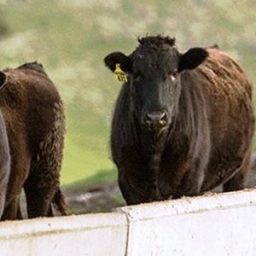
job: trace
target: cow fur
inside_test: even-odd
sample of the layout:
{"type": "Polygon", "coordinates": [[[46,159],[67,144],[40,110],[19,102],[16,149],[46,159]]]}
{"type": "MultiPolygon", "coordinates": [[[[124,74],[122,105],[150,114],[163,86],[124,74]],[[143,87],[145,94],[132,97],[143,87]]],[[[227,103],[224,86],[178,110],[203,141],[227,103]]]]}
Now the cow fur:
{"type": "MultiPolygon", "coordinates": [[[[0,107],[3,117],[2,121],[6,126],[8,141],[10,149],[10,158],[11,166],[10,175],[8,179],[6,196],[4,204],[4,209],[1,219],[21,219],[20,200],[22,189],[24,188],[26,198],[28,217],[49,216],[53,215],[52,205],[55,205],[62,215],[66,214],[65,204],[63,196],[60,190],[59,178],[62,159],[65,127],[65,121],[62,102],[59,94],[51,81],[40,64],[35,63],[27,63],[15,69],[8,69],[1,71],[2,83],[3,87],[0,92],[0,107]]],[[[1,192],[5,190],[2,186],[1,192]]],[[[1,140],[1,144],[5,140],[1,140]]]]}
{"type": "MultiPolygon", "coordinates": [[[[175,41],[168,38],[159,36],[140,39],[140,43],[133,53],[127,57],[120,52],[109,54],[105,59],[106,64],[113,72],[116,61],[120,63],[128,78],[128,82],[124,83],[116,103],[112,124],[111,137],[111,149],[113,160],[117,166],[119,185],[127,204],[133,204],[186,196],[198,195],[222,184],[224,191],[228,191],[242,189],[248,168],[251,150],[251,144],[254,128],[254,119],[251,100],[252,96],[251,86],[244,72],[236,62],[227,54],[216,48],[205,49],[208,56],[204,62],[196,68],[186,70],[185,66],[193,66],[193,59],[183,58],[182,69],[179,70],[178,77],[179,94],[176,99],[173,117],[171,123],[164,133],[147,135],[136,116],[137,107],[133,100],[133,86],[132,82],[134,78],[131,61],[134,57],[146,52],[156,52],[160,54],[165,48],[176,51],[175,41]]],[[[185,56],[193,57],[193,53],[185,56]]],[[[202,59],[207,55],[198,57],[202,59]]]]}

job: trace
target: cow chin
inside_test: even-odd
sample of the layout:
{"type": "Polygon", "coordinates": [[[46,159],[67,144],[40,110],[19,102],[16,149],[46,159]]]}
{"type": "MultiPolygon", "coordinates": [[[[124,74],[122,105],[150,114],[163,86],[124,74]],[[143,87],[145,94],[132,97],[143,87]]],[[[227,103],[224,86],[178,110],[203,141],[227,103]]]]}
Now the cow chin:
{"type": "Polygon", "coordinates": [[[151,129],[144,127],[142,131],[141,139],[142,145],[143,150],[146,156],[150,157],[156,153],[160,155],[162,151],[169,135],[169,131],[168,127],[161,128],[161,129],[152,127],[151,129]]]}
{"type": "Polygon", "coordinates": [[[158,140],[161,140],[165,138],[169,133],[169,129],[170,131],[171,124],[167,125],[166,125],[163,127],[155,125],[153,125],[147,126],[143,125],[143,131],[144,135],[154,138],[155,143],[157,143],[158,140]]]}
{"type": "Polygon", "coordinates": [[[164,125],[166,126],[164,126],[151,124],[149,125],[143,125],[143,129],[148,133],[154,134],[156,135],[160,135],[164,133],[168,130],[169,126],[164,125]]]}

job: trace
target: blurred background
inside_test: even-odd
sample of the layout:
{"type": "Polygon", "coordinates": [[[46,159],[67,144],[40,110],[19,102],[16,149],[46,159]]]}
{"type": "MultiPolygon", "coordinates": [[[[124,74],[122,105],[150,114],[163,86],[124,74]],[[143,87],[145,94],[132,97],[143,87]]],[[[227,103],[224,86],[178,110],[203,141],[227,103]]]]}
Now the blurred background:
{"type": "Polygon", "coordinates": [[[128,54],[137,46],[137,37],[149,34],[162,34],[176,37],[177,46],[181,52],[193,46],[209,46],[217,43],[221,49],[226,51],[237,60],[248,74],[250,80],[255,84],[256,80],[256,1],[246,0],[179,0],[167,1],[139,0],[46,0],[42,1],[30,0],[0,0],[0,68],[16,67],[23,63],[37,60],[44,65],[46,71],[57,87],[63,99],[65,106],[67,126],[64,159],[61,180],[62,184],[66,186],[86,184],[115,182],[116,178],[116,170],[110,159],[109,141],[110,125],[113,108],[120,84],[110,72],[105,68],[102,59],[111,51],[120,50],[128,54]]]}

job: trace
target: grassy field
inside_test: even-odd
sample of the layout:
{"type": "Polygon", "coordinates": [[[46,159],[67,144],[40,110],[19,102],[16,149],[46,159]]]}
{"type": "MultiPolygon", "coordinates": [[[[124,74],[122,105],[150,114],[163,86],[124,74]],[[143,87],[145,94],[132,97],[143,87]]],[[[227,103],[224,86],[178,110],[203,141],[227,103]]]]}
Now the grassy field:
{"type": "Polygon", "coordinates": [[[115,168],[110,159],[109,146],[109,130],[112,111],[114,102],[119,89],[119,84],[104,66],[102,60],[106,54],[114,50],[121,50],[128,53],[136,47],[136,38],[141,35],[162,33],[176,37],[179,48],[183,50],[196,45],[205,46],[217,43],[239,61],[248,73],[251,80],[256,82],[256,67],[255,54],[256,50],[255,31],[256,17],[254,11],[256,7],[256,2],[247,0],[242,1],[220,0],[212,2],[200,0],[158,1],[147,0],[137,1],[113,0],[107,1],[79,0],[67,1],[63,0],[55,1],[13,1],[0,1],[0,10],[1,18],[6,26],[7,32],[0,39],[1,68],[17,66],[25,62],[37,60],[43,63],[47,72],[57,86],[64,100],[67,120],[67,129],[64,160],[62,174],[62,183],[66,184],[83,179],[98,180],[102,178],[107,180],[115,178],[115,168]]]}

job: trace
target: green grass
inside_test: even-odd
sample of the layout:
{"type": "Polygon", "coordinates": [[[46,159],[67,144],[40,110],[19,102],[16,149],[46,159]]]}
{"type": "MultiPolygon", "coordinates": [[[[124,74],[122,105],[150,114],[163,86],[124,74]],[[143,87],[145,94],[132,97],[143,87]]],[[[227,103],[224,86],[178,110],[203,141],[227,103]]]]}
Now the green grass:
{"type": "Polygon", "coordinates": [[[252,53],[255,52],[255,32],[256,17],[250,0],[236,2],[235,6],[231,0],[224,1],[220,0],[210,3],[201,0],[161,1],[144,0],[140,2],[134,0],[98,1],[80,1],[82,5],[76,5],[71,1],[35,1],[28,2],[12,1],[0,5],[2,25],[7,25],[7,31],[0,42],[1,68],[17,66],[27,61],[37,60],[43,63],[47,72],[58,88],[65,104],[67,128],[64,159],[61,180],[64,185],[84,179],[100,180],[115,179],[116,173],[110,159],[109,146],[109,130],[113,106],[120,84],[115,80],[113,75],[104,67],[102,59],[111,51],[120,50],[129,54],[136,46],[136,37],[148,34],[164,33],[176,37],[179,48],[183,51],[189,47],[202,45],[206,46],[218,43],[220,47],[234,55],[248,72],[252,81],[256,82],[256,63],[252,53]]]}

